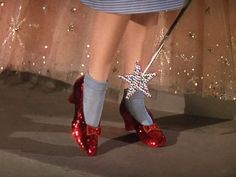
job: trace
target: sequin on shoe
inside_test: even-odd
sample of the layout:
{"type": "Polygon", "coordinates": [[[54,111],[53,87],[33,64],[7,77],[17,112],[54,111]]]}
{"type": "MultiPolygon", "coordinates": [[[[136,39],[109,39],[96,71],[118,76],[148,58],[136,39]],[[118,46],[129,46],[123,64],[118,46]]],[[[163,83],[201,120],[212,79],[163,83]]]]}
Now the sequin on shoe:
{"type": "MultiPolygon", "coordinates": [[[[167,141],[166,142],[166,138],[164,134],[161,130],[159,126],[155,123],[151,124],[153,125],[148,126],[140,124],[131,114],[128,110],[125,105],[125,100],[124,96],[123,98],[120,105],[120,114],[121,114],[123,118],[125,123],[125,127],[127,131],[134,130],[135,130],[138,135],[140,140],[144,143],[150,147],[161,147],[165,145],[167,141]]],[[[154,119],[153,116],[150,111],[146,108],[153,121],[154,123],[154,119]]]]}

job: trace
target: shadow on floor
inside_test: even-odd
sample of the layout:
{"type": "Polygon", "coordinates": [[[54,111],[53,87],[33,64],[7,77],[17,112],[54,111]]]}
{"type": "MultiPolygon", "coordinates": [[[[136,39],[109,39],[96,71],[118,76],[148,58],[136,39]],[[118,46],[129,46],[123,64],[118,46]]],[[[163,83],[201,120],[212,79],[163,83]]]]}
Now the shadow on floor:
{"type": "MultiPolygon", "coordinates": [[[[230,120],[221,119],[209,118],[195,116],[179,115],[174,115],[170,116],[167,116],[156,119],[156,123],[160,126],[167,138],[167,145],[165,146],[169,146],[173,145],[177,143],[177,139],[181,131],[185,131],[191,129],[193,129],[225,122],[230,120]]],[[[119,133],[116,131],[122,131],[113,127],[102,127],[104,132],[105,130],[104,136],[108,138],[109,140],[100,145],[101,153],[105,153],[113,149],[130,144],[135,143],[137,143],[139,140],[138,136],[134,133],[130,133],[123,135],[119,136],[119,133]],[[109,136],[109,132],[112,132],[113,135],[118,135],[114,138],[113,138],[109,136]]],[[[146,146],[142,143],[139,144],[144,146],[146,146]]]]}
{"type": "MultiPolygon", "coordinates": [[[[66,102],[60,100],[67,100],[68,95],[66,92],[59,95],[60,97],[50,96],[50,91],[46,93],[42,92],[41,87],[36,86],[32,87],[30,91],[23,87],[22,90],[14,90],[17,89],[21,89],[24,84],[28,83],[28,79],[25,75],[23,78],[26,78],[24,82],[17,82],[14,74],[7,77],[0,77],[0,79],[4,85],[0,90],[3,95],[1,96],[0,109],[0,148],[11,150],[19,150],[23,152],[53,156],[62,156],[66,157],[81,156],[85,156],[84,152],[78,151],[78,146],[59,145],[46,143],[27,138],[15,137],[10,136],[15,132],[53,132],[66,133],[70,136],[70,123],[67,125],[55,125],[44,123],[40,123],[34,122],[28,118],[24,117],[24,115],[33,113],[43,116],[48,116],[48,111],[54,117],[65,115],[65,117],[72,117],[72,107],[66,102]],[[39,102],[35,101],[35,94],[40,93],[46,95],[43,102],[39,102]],[[25,103],[24,100],[27,96],[27,100],[25,103]],[[59,101],[55,101],[55,97],[59,101]]],[[[173,115],[158,118],[156,120],[158,124],[164,132],[167,138],[168,143],[167,146],[175,145],[180,132],[185,130],[197,128],[228,121],[224,119],[203,118],[195,116],[181,115],[173,115]]],[[[104,154],[114,149],[129,145],[133,143],[137,143],[139,140],[135,133],[126,132],[121,128],[107,126],[103,126],[102,129],[103,133],[102,136],[108,139],[99,146],[99,154],[104,154]]],[[[111,117],[115,115],[116,119],[121,120],[118,110],[118,105],[114,103],[107,103],[104,108],[104,117],[111,117]]],[[[55,83],[55,88],[53,87],[54,92],[59,92],[55,83]]],[[[38,95],[38,100],[44,99],[39,96],[38,95]]],[[[139,143],[141,147],[146,145],[139,143]]],[[[64,85],[61,83],[57,85],[64,85]]]]}

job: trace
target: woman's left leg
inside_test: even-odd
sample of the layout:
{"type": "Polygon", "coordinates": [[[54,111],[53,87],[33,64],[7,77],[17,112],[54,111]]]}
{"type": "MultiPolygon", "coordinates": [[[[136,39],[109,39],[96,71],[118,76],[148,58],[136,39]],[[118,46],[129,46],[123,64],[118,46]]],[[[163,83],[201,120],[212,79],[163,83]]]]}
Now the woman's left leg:
{"type": "MultiPolygon", "coordinates": [[[[140,14],[132,15],[125,32],[124,39],[125,37],[124,44],[125,74],[132,74],[134,70],[135,62],[138,60],[143,69],[146,62],[147,63],[148,58],[142,58],[143,56],[144,41],[145,41],[148,26],[155,24],[157,21],[158,14],[156,13],[150,13],[146,14],[140,14]]],[[[144,99],[144,95],[141,91],[137,91],[131,96],[129,100],[125,99],[125,104],[130,113],[134,116],[137,121],[143,125],[152,125],[153,123],[152,119],[148,113],[145,107],[144,99]]],[[[126,94],[128,85],[126,81],[124,84],[124,95],[126,94]]]]}
{"type": "MultiPolygon", "coordinates": [[[[147,145],[151,147],[163,147],[166,143],[166,138],[164,134],[156,123],[155,123],[150,111],[146,109],[144,101],[144,96],[143,92],[139,91],[135,92],[129,99],[125,99],[126,94],[128,85],[126,83],[124,86],[124,93],[123,98],[120,105],[120,112],[125,122],[125,127],[127,130],[131,130],[135,129],[141,141],[147,145]]],[[[144,57],[144,47],[146,35],[149,25],[154,25],[157,21],[158,13],[148,13],[150,14],[136,15],[133,16],[133,21],[130,21],[127,27],[125,37],[126,37],[125,48],[125,70],[126,74],[131,74],[133,73],[136,60],[140,60],[139,63],[143,69],[150,58],[144,57]]]]}

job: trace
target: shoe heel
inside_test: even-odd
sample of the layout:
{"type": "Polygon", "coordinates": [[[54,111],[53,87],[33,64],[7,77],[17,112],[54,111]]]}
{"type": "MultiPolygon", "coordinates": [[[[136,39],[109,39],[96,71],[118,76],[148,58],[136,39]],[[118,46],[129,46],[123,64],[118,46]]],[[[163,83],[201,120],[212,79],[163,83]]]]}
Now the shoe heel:
{"type": "Polygon", "coordinates": [[[73,94],[74,93],[71,93],[68,98],[69,103],[74,104],[75,104],[75,100],[73,94]]]}
{"type": "Polygon", "coordinates": [[[135,130],[133,125],[129,122],[125,122],[125,128],[128,132],[129,131],[135,130]]]}
{"type": "Polygon", "coordinates": [[[127,112],[123,106],[121,105],[120,109],[120,113],[124,121],[125,127],[126,130],[129,131],[135,130],[134,125],[133,119],[132,118],[127,112]]]}
{"type": "Polygon", "coordinates": [[[129,119],[126,115],[122,115],[124,121],[125,127],[125,128],[127,131],[131,131],[135,129],[134,128],[132,120],[129,119]]]}

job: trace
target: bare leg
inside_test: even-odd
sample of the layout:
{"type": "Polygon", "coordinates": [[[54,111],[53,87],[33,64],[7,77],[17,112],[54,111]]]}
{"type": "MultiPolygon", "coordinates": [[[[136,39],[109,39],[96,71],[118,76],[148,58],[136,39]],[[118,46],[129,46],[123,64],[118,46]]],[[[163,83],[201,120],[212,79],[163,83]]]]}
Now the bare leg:
{"type": "Polygon", "coordinates": [[[130,18],[130,15],[108,14],[110,13],[97,12],[92,36],[91,47],[91,60],[89,64],[89,68],[88,71],[89,73],[95,80],[100,81],[106,81],[110,72],[111,67],[113,58],[116,50],[127,25],[128,22],[130,18]]]}
{"type": "MultiPolygon", "coordinates": [[[[142,58],[143,56],[143,48],[144,42],[146,35],[148,26],[151,25],[156,24],[158,15],[157,13],[149,13],[147,14],[140,14],[132,15],[124,35],[124,56],[125,64],[124,68],[126,74],[132,74],[134,70],[135,62],[138,60],[143,69],[147,61],[147,58],[142,58]]],[[[127,82],[124,82],[124,88],[127,88],[128,86],[127,82]]]]}

